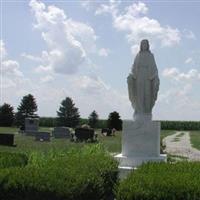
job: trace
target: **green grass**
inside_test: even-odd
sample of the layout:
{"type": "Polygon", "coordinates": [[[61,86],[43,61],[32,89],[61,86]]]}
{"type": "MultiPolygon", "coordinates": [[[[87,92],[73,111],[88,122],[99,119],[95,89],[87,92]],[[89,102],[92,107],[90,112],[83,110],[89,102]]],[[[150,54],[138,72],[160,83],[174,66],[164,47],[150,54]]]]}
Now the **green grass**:
{"type": "Polygon", "coordinates": [[[173,134],[175,134],[176,131],[174,130],[161,130],[161,132],[160,139],[163,140],[164,138],[173,134]]]}
{"type": "MultiPolygon", "coordinates": [[[[16,127],[0,127],[0,133],[12,133],[17,134],[19,129],[16,127]]],[[[53,128],[44,127],[40,127],[39,130],[41,131],[45,131],[49,132],[50,131],[51,132],[53,128]]]]}
{"type": "Polygon", "coordinates": [[[15,133],[15,135],[18,131],[18,128],[14,127],[0,127],[0,133],[15,133]]]}
{"type": "MultiPolygon", "coordinates": [[[[57,139],[51,138],[51,142],[36,142],[34,138],[35,137],[28,136],[24,136],[18,133],[18,129],[16,128],[4,127],[0,127],[0,133],[14,133],[15,135],[15,144],[18,146],[14,148],[15,147],[0,146],[0,151],[19,152],[24,152],[29,153],[33,151],[40,151],[44,152],[53,151],[66,151],[72,147],[79,148],[83,147],[85,145],[94,145],[90,143],[76,143],[72,142],[68,139],[57,139]]],[[[105,137],[100,134],[100,130],[97,130],[98,136],[98,142],[103,144],[104,147],[110,152],[120,152],[121,150],[121,132],[116,132],[116,136],[105,137]]],[[[40,127],[40,131],[46,131],[51,132],[53,128],[40,127]]]]}
{"type": "MultiPolygon", "coordinates": [[[[24,136],[20,134],[18,134],[18,129],[13,127],[14,128],[6,127],[0,127],[0,133],[15,133],[15,143],[18,147],[12,147],[0,146],[0,151],[19,152],[26,152],[28,153],[34,151],[38,151],[47,152],[52,150],[53,151],[66,151],[71,148],[73,147],[77,148],[81,148],[85,145],[94,145],[90,143],[74,143],[67,139],[57,139],[51,138],[51,142],[36,142],[34,141],[34,137],[28,136],[24,136]]],[[[98,142],[103,144],[103,145],[108,151],[113,153],[117,153],[121,152],[121,131],[116,132],[115,136],[106,137],[102,135],[101,136],[100,130],[95,130],[98,134],[98,142]]],[[[175,133],[174,131],[166,130],[167,131],[163,130],[161,132],[161,139],[162,139],[167,136],[175,133]]],[[[53,128],[40,127],[41,132],[42,131],[47,131],[51,132],[53,128]]]]}
{"type": "Polygon", "coordinates": [[[193,147],[199,150],[200,150],[200,131],[190,131],[190,140],[193,147]]]}

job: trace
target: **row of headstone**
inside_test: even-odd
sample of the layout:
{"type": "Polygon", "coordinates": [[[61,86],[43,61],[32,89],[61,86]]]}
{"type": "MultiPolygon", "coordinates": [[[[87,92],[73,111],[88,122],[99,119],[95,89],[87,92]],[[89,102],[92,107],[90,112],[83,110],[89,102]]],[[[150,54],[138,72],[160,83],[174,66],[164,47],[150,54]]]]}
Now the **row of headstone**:
{"type": "MultiPolygon", "coordinates": [[[[36,141],[50,141],[51,134],[48,132],[43,132],[39,131],[39,119],[37,118],[26,118],[25,121],[24,134],[27,136],[34,136],[36,141]]],[[[70,138],[72,137],[70,131],[67,127],[55,127],[53,131],[52,132],[52,136],[55,138],[70,138]]]]}
{"type": "MultiPolygon", "coordinates": [[[[84,126],[83,127],[75,129],[75,133],[73,135],[68,127],[55,127],[52,132],[52,137],[56,138],[57,139],[62,138],[71,139],[77,141],[86,141],[90,140],[91,141],[95,141],[97,137],[97,136],[95,133],[94,129],[91,128],[87,126],[88,127],[84,126]]],[[[51,134],[48,132],[44,132],[38,131],[39,129],[39,119],[37,118],[26,118],[25,121],[25,128],[24,132],[26,136],[34,136],[36,141],[50,141],[51,134]]]]}

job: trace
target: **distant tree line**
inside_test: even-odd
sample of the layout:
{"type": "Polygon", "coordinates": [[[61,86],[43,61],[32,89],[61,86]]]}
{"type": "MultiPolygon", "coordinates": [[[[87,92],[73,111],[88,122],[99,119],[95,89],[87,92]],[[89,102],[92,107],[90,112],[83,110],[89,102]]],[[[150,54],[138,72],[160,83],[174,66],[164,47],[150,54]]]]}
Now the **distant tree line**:
{"type": "Polygon", "coordinates": [[[200,121],[161,121],[161,129],[164,130],[200,130],[200,121]]]}
{"type": "MultiPolygon", "coordinates": [[[[86,124],[93,128],[114,128],[117,130],[122,130],[122,121],[119,114],[115,111],[110,113],[107,120],[100,120],[97,112],[94,109],[89,116],[88,119],[84,119],[80,118],[79,109],[75,105],[74,101],[69,97],[67,97],[61,101],[59,108],[57,112],[57,117],[40,117],[40,126],[50,127],[61,126],[71,127],[74,128],[81,125],[86,124]]],[[[17,112],[14,114],[14,109],[11,105],[7,104],[0,105],[0,126],[12,126],[14,125],[19,127],[24,126],[25,118],[29,117],[34,118],[39,117],[36,112],[37,112],[38,108],[36,101],[33,95],[29,94],[22,98],[20,104],[17,108],[17,112]]]]}
{"type": "MultiPolygon", "coordinates": [[[[48,127],[63,126],[72,127],[72,128],[86,124],[90,125],[90,127],[95,128],[109,128],[118,130],[122,130],[122,121],[118,112],[114,111],[109,114],[107,119],[103,120],[99,118],[98,114],[94,109],[86,120],[80,117],[79,110],[75,105],[74,101],[70,97],[66,97],[66,98],[62,100],[58,109],[57,113],[57,117],[40,117],[40,126],[48,127]]],[[[34,95],[28,94],[22,98],[20,104],[17,108],[17,112],[14,114],[14,108],[9,104],[5,103],[2,105],[0,105],[0,126],[24,126],[25,118],[30,117],[34,118],[35,117],[39,117],[37,114],[38,107],[34,95]]],[[[161,130],[200,130],[200,121],[161,121],[161,130]]]]}

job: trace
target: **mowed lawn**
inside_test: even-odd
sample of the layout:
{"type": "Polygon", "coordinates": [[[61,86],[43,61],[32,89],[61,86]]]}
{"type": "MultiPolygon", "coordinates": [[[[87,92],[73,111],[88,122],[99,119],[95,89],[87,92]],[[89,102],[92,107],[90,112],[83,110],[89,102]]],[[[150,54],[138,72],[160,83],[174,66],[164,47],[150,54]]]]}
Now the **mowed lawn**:
{"type": "MultiPolygon", "coordinates": [[[[18,146],[14,147],[0,146],[0,151],[12,151],[16,152],[16,151],[20,152],[24,152],[28,153],[34,151],[41,151],[45,152],[52,151],[66,151],[71,148],[80,148],[85,145],[92,145],[95,143],[86,143],[84,142],[80,143],[72,142],[68,139],[59,139],[51,138],[51,142],[36,142],[34,137],[29,136],[25,136],[21,134],[18,133],[18,129],[16,128],[4,127],[0,127],[0,133],[14,133],[15,135],[15,144],[18,146]]],[[[111,152],[120,152],[121,150],[121,132],[116,132],[115,136],[111,136],[107,137],[103,136],[100,132],[100,130],[96,130],[95,132],[98,133],[98,143],[99,143],[103,144],[106,149],[111,152]]],[[[51,132],[53,128],[40,127],[40,131],[44,131],[51,132]]]]}
{"type": "MultiPolygon", "coordinates": [[[[44,152],[55,151],[66,151],[71,148],[80,148],[85,145],[93,145],[93,143],[84,143],[86,142],[80,143],[72,142],[68,139],[57,139],[51,138],[51,142],[36,142],[34,138],[35,137],[28,136],[24,136],[18,133],[18,128],[0,127],[0,133],[15,133],[15,144],[18,146],[14,147],[0,146],[0,151],[5,151],[22,152],[29,153],[33,151],[40,151],[44,152]]],[[[117,131],[115,135],[116,136],[111,136],[107,137],[103,136],[100,132],[100,130],[95,130],[98,134],[98,143],[102,144],[108,151],[113,153],[117,153],[121,152],[121,131],[117,131]]],[[[162,130],[161,133],[161,139],[162,139],[167,136],[175,133],[175,131],[171,130],[162,130]]],[[[40,127],[41,132],[42,131],[46,131],[51,132],[53,128],[40,127]]]]}

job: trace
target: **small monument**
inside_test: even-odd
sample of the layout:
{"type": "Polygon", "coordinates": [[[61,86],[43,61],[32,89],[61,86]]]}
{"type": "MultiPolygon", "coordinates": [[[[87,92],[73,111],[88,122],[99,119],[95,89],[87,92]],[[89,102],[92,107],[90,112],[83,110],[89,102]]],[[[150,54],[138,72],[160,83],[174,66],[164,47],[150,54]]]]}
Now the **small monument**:
{"type": "Polygon", "coordinates": [[[53,131],[52,132],[52,136],[55,138],[64,138],[71,139],[72,138],[71,133],[69,128],[65,127],[55,127],[53,131]]]}
{"type": "Polygon", "coordinates": [[[35,136],[35,133],[37,133],[39,129],[39,118],[25,118],[25,135],[30,136],[35,136]]]}
{"type": "Polygon", "coordinates": [[[42,131],[35,133],[35,141],[38,141],[43,142],[48,141],[49,143],[50,139],[50,133],[48,132],[40,132],[42,131]]]}
{"type": "Polygon", "coordinates": [[[123,120],[122,141],[122,153],[116,156],[120,163],[119,168],[123,171],[130,170],[146,162],[151,161],[164,161],[167,157],[164,155],[160,155],[160,122],[152,121],[152,109],[156,101],[159,88],[159,81],[158,72],[154,56],[150,51],[149,46],[148,40],[142,40],[139,53],[136,55],[132,69],[127,79],[128,87],[128,92],[131,103],[134,110],[133,120],[123,120]]]}

